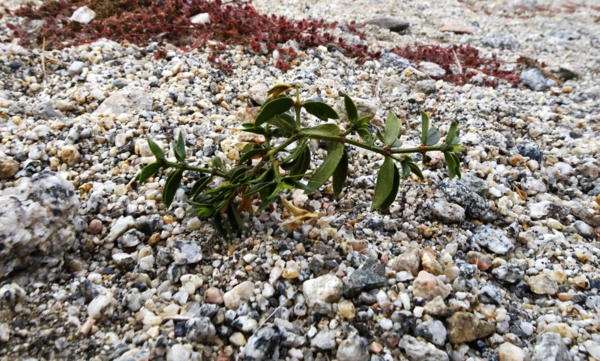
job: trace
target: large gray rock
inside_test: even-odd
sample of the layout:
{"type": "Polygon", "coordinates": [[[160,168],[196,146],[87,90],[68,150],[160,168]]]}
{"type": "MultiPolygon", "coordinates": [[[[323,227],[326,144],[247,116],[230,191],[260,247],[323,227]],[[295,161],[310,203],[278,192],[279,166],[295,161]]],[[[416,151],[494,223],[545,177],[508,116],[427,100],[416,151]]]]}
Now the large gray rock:
{"type": "Polygon", "coordinates": [[[550,332],[539,335],[534,351],[534,355],[532,361],[545,361],[549,360],[558,361],[570,361],[571,358],[567,348],[560,334],[550,332]]]}
{"type": "Polygon", "coordinates": [[[69,249],[75,238],[74,218],[79,204],[79,199],[75,194],[71,183],[52,172],[41,172],[30,178],[23,178],[17,187],[4,189],[0,193],[0,280],[13,272],[21,270],[29,266],[35,265],[37,273],[46,273],[44,266],[56,266],[62,264],[64,252],[69,249]]]}
{"type": "Polygon", "coordinates": [[[106,99],[93,113],[97,115],[119,115],[123,113],[131,113],[140,112],[144,110],[148,111],[152,111],[152,100],[151,95],[140,88],[125,88],[116,92],[106,99]]]}
{"type": "Polygon", "coordinates": [[[538,69],[529,69],[522,72],[520,76],[521,82],[532,90],[537,91],[544,91],[549,88],[550,88],[551,84],[538,69]]]}
{"type": "Polygon", "coordinates": [[[464,208],[469,217],[481,220],[489,220],[492,216],[489,211],[489,205],[486,199],[485,199],[476,193],[470,190],[469,188],[459,181],[454,180],[450,180],[446,178],[440,183],[440,189],[442,190],[447,201],[457,204],[464,208]]]}

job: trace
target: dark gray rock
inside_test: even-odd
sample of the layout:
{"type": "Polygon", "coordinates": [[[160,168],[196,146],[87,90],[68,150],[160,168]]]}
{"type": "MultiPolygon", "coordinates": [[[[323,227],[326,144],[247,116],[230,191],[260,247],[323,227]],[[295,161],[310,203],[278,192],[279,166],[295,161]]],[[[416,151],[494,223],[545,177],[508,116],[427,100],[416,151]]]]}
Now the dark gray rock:
{"type": "Polygon", "coordinates": [[[514,284],[523,279],[524,277],[524,270],[519,264],[513,264],[507,263],[493,269],[492,273],[498,281],[505,283],[514,284]]]}
{"type": "Polygon", "coordinates": [[[402,71],[410,66],[410,61],[394,53],[384,53],[379,60],[382,66],[395,69],[398,71],[402,71]]]}
{"type": "Polygon", "coordinates": [[[523,142],[518,144],[517,145],[517,149],[520,155],[535,160],[539,163],[541,163],[543,154],[541,150],[537,144],[532,142],[523,142]]]}
{"type": "Polygon", "coordinates": [[[378,17],[364,22],[364,24],[373,25],[384,28],[391,30],[389,31],[400,32],[406,30],[410,25],[409,23],[403,20],[397,18],[387,17],[378,17]]]}
{"type": "Polygon", "coordinates": [[[485,198],[489,195],[489,187],[488,183],[484,180],[476,176],[472,171],[468,173],[463,173],[459,182],[463,184],[473,192],[476,193],[485,198]]]}
{"type": "Polygon", "coordinates": [[[252,361],[273,360],[279,360],[279,346],[282,339],[282,333],[278,326],[273,326],[264,328],[257,332],[256,334],[249,338],[243,350],[243,356],[244,360],[252,361]]]}
{"type": "Polygon", "coordinates": [[[504,33],[492,32],[483,36],[480,41],[482,45],[490,47],[496,49],[502,49],[515,50],[519,48],[521,44],[519,40],[514,36],[504,33]]]}
{"type": "Polygon", "coordinates": [[[210,319],[207,317],[202,317],[200,318],[193,318],[187,321],[185,325],[186,331],[186,335],[187,339],[193,342],[198,342],[204,344],[209,344],[213,342],[215,338],[216,334],[216,330],[210,319]]]}
{"type": "Polygon", "coordinates": [[[347,298],[353,298],[359,295],[361,292],[370,290],[374,288],[381,287],[385,285],[387,279],[385,275],[385,266],[376,260],[368,258],[362,266],[351,274],[344,283],[343,290],[344,296],[347,298]]]}
{"type": "Polygon", "coordinates": [[[46,101],[42,101],[36,104],[33,110],[34,116],[49,120],[56,118],[62,121],[66,121],[68,119],[57,109],[56,109],[52,101],[48,100],[46,101]]]}
{"type": "Polygon", "coordinates": [[[481,220],[488,220],[492,218],[489,212],[489,204],[485,199],[476,193],[473,192],[463,184],[455,180],[450,180],[445,178],[440,185],[440,188],[443,192],[446,199],[450,202],[455,203],[463,207],[469,217],[481,220]]]}

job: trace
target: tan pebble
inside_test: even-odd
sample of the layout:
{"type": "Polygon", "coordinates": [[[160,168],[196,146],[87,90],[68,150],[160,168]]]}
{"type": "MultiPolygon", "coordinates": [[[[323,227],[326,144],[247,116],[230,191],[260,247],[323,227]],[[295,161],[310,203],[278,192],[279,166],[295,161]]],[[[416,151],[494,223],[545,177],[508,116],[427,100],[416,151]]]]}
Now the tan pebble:
{"type": "Polygon", "coordinates": [[[383,345],[377,342],[373,342],[370,346],[370,350],[371,352],[376,354],[380,353],[383,349],[383,345]]]}
{"type": "Polygon", "coordinates": [[[95,324],[96,320],[93,318],[89,317],[80,328],[78,332],[79,334],[84,336],[88,334],[91,330],[92,328],[95,324]]]}
{"type": "Polygon", "coordinates": [[[568,293],[564,293],[558,293],[557,295],[558,299],[564,302],[569,301],[571,299],[571,295],[568,293]]]}
{"type": "Polygon", "coordinates": [[[300,243],[295,246],[296,250],[300,256],[301,255],[305,254],[305,248],[303,244],[300,243]]]}
{"type": "Polygon", "coordinates": [[[436,257],[426,250],[421,256],[422,266],[424,270],[434,275],[439,275],[443,274],[443,270],[440,264],[437,260],[436,257]]]}
{"type": "Polygon", "coordinates": [[[573,90],[574,89],[570,86],[564,86],[562,89],[563,92],[566,93],[571,93],[573,90]]]}
{"type": "Polygon", "coordinates": [[[467,258],[468,262],[472,264],[476,264],[479,269],[484,271],[490,268],[492,264],[492,260],[489,257],[482,253],[474,251],[469,251],[467,254],[467,258]]]}
{"type": "Polygon", "coordinates": [[[65,146],[61,148],[61,160],[66,163],[70,166],[72,166],[78,162],[80,158],[80,154],[76,147],[72,145],[65,145],[65,146]]]}
{"type": "Polygon", "coordinates": [[[152,235],[147,242],[149,246],[153,246],[157,244],[161,241],[161,237],[159,232],[152,234],[152,235]]]}
{"type": "Polygon", "coordinates": [[[506,342],[499,346],[498,351],[498,356],[500,361],[527,361],[530,359],[529,355],[527,351],[511,343],[506,342]]]}
{"type": "Polygon", "coordinates": [[[211,287],[205,291],[204,298],[205,302],[212,304],[216,304],[219,305],[223,304],[224,300],[220,290],[215,287],[211,287]]]}
{"type": "Polygon", "coordinates": [[[166,224],[170,224],[174,222],[174,220],[175,220],[173,216],[169,215],[165,215],[163,218],[163,222],[166,224]]]}
{"type": "Polygon", "coordinates": [[[1,158],[0,161],[0,179],[8,179],[13,177],[18,171],[20,166],[19,162],[9,158],[1,158]]]}
{"type": "Polygon", "coordinates": [[[338,310],[339,312],[342,316],[343,317],[347,319],[354,319],[355,317],[355,308],[352,302],[350,301],[343,301],[338,304],[338,310]]]}
{"type": "Polygon", "coordinates": [[[102,231],[103,226],[101,221],[97,219],[93,219],[90,223],[89,226],[88,231],[93,234],[100,234],[102,231]]]}
{"type": "Polygon", "coordinates": [[[353,250],[359,252],[367,248],[368,246],[368,242],[365,240],[351,240],[347,242],[353,250]]]}

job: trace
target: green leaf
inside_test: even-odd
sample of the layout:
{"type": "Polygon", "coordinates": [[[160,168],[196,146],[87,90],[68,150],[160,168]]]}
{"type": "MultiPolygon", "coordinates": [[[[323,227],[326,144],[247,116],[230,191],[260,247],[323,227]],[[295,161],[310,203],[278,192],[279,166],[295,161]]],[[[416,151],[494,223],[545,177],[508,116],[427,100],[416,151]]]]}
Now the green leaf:
{"type": "Polygon", "coordinates": [[[310,165],[311,157],[311,153],[309,148],[305,147],[302,152],[298,161],[290,170],[290,175],[293,176],[300,175],[304,175],[308,169],[310,165]]]}
{"type": "Polygon", "coordinates": [[[395,200],[397,196],[398,190],[399,189],[400,177],[398,169],[395,163],[393,165],[393,181],[391,190],[387,198],[381,203],[380,208],[382,210],[387,210],[395,200]]]}
{"type": "Polygon", "coordinates": [[[360,125],[361,127],[365,127],[365,128],[370,124],[370,120],[375,116],[373,115],[366,115],[359,118],[356,123],[360,125]]]}
{"type": "Polygon", "coordinates": [[[333,187],[334,195],[337,199],[341,193],[347,177],[348,171],[348,164],[349,162],[347,152],[344,150],[342,157],[335,170],[333,174],[333,187]]]}
{"type": "Polygon", "coordinates": [[[227,210],[228,219],[233,229],[237,230],[236,231],[244,228],[244,223],[234,202],[231,202],[228,207],[227,210]]]}
{"type": "Polygon", "coordinates": [[[443,152],[444,156],[448,170],[449,176],[452,180],[457,174],[456,173],[456,162],[451,152],[443,152]]]}
{"type": "Polygon", "coordinates": [[[163,161],[165,160],[165,156],[163,151],[153,140],[148,137],[147,136],[147,141],[149,146],[152,153],[156,158],[158,160],[163,161]]]}
{"type": "Polygon", "coordinates": [[[183,170],[177,170],[171,173],[170,173],[166,181],[163,191],[163,202],[167,208],[169,208],[174,198],[181,181],[182,180],[183,170]]]}
{"type": "Polygon", "coordinates": [[[287,178],[283,178],[282,181],[289,185],[293,186],[293,188],[301,189],[307,191],[307,192],[311,192],[312,190],[305,184],[293,179],[290,179],[286,177],[287,178]]]}
{"type": "Polygon", "coordinates": [[[259,148],[251,149],[244,153],[240,159],[238,164],[242,164],[249,160],[255,156],[260,155],[260,154],[265,152],[265,149],[261,147],[259,148]]]}
{"type": "Polygon", "coordinates": [[[229,177],[229,181],[233,184],[238,183],[238,181],[245,173],[248,169],[248,167],[244,165],[240,165],[231,169],[228,173],[229,177]]]}
{"type": "Polygon", "coordinates": [[[460,131],[458,130],[457,129],[456,134],[453,139],[452,138],[451,144],[458,144],[460,140],[460,131]]]}
{"type": "Polygon", "coordinates": [[[150,164],[143,168],[141,172],[136,176],[136,180],[141,184],[145,182],[148,178],[152,177],[161,168],[162,164],[158,162],[155,162],[150,164]]]}
{"type": "Polygon", "coordinates": [[[439,131],[436,127],[433,127],[429,129],[428,135],[425,146],[431,146],[435,145],[439,141],[441,137],[441,133],[439,131]]]}
{"type": "Polygon", "coordinates": [[[176,159],[181,162],[184,162],[186,157],[185,143],[183,137],[182,132],[180,132],[178,138],[177,143],[173,142],[173,148],[175,155],[176,159]]]}
{"type": "Polygon", "coordinates": [[[213,167],[218,168],[223,168],[223,165],[222,160],[219,156],[215,156],[214,158],[213,156],[212,163],[213,167]]]}
{"type": "Polygon", "coordinates": [[[195,214],[200,218],[207,218],[213,215],[215,211],[214,208],[210,207],[203,207],[196,209],[196,210],[195,214]]]}
{"type": "Polygon", "coordinates": [[[402,176],[405,177],[411,172],[418,176],[421,180],[425,179],[421,171],[417,165],[416,165],[411,157],[406,156],[402,159],[401,163],[402,167],[402,176]]]}
{"type": "Polygon", "coordinates": [[[445,143],[449,145],[454,144],[452,143],[457,133],[457,122],[455,121],[453,121],[446,136],[445,143]]]}
{"type": "Polygon", "coordinates": [[[266,130],[263,128],[259,126],[255,127],[242,129],[244,130],[241,131],[257,134],[264,135],[266,134],[266,130]]]}
{"type": "Polygon", "coordinates": [[[351,98],[346,94],[344,94],[344,100],[347,116],[350,122],[353,124],[357,123],[358,117],[358,113],[357,108],[355,104],[351,98]]]}
{"type": "Polygon", "coordinates": [[[228,235],[224,227],[223,226],[223,220],[222,215],[218,212],[217,212],[214,217],[213,224],[215,229],[220,236],[225,239],[228,239],[228,235]]]}
{"type": "Polygon", "coordinates": [[[287,111],[294,106],[294,100],[288,97],[283,97],[281,98],[275,99],[264,105],[261,110],[254,122],[255,126],[258,126],[266,122],[272,118],[276,115],[287,112],[287,111]]]}
{"type": "Polygon", "coordinates": [[[383,135],[378,128],[376,131],[376,135],[379,140],[383,143],[385,144],[385,139],[383,135]]]}
{"type": "Polygon", "coordinates": [[[262,199],[262,203],[261,204],[258,208],[255,213],[257,214],[260,213],[268,208],[271,203],[276,199],[278,194],[281,190],[281,187],[277,186],[275,189],[269,196],[264,199],[262,199]]]}
{"type": "Polygon", "coordinates": [[[344,148],[340,143],[334,150],[330,152],[324,161],[314,173],[308,183],[308,187],[313,191],[317,190],[321,186],[331,177],[342,157],[344,152],[344,148]]]}
{"type": "Polygon", "coordinates": [[[337,119],[340,117],[335,110],[327,104],[323,102],[314,100],[306,100],[301,106],[309,113],[326,122],[329,119],[337,119]]]}
{"type": "Polygon", "coordinates": [[[190,197],[192,200],[196,199],[199,194],[206,188],[212,179],[212,176],[205,176],[196,181],[192,187],[190,191],[190,197]]]}
{"type": "Polygon", "coordinates": [[[421,141],[422,145],[426,145],[427,140],[428,136],[429,124],[429,117],[425,112],[421,110],[420,113],[421,113],[422,123],[422,130],[421,141]]]}
{"type": "Polygon", "coordinates": [[[393,112],[389,110],[387,117],[385,127],[385,132],[383,138],[384,138],[383,143],[388,147],[394,144],[398,137],[401,127],[401,122],[393,112]]]}
{"type": "Polygon", "coordinates": [[[455,170],[454,171],[458,178],[459,179],[461,179],[460,160],[456,154],[452,153],[450,153],[450,154],[454,161],[455,166],[455,170]]]}
{"type": "Polygon", "coordinates": [[[274,183],[272,182],[265,182],[261,183],[254,185],[248,189],[244,195],[245,196],[250,196],[260,192],[270,186],[274,185],[274,183]]]}
{"type": "Polygon", "coordinates": [[[387,200],[392,190],[394,182],[394,178],[395,166],[392,159],[388,157],[386,157],[378,173],[378,176],[373,198],[371,209],[375,209],[380,208],[383,203],[387,200]]]}
{"type": "Polygon", "coordinates": [[[457,152],[461,152],[465,150],[466,149],[459,144],[454,144],[451,149],[451,151],[456,153],[457,152]]]}
{"type": "Polygon", "coordinates": [[[371,134],[368,130],[364,129],[358,129],[357,132],[361,138],[362,138],[365,143],[366,144],[372,147],[373,145],[373,139],[371,134]]]}
{"type": "Polygon", "coordinates": [[[341,133],[338,125],[331,123],[327,123],[325,124],[321,124],[314,127],[302,128],[302,134],[310,136],[312,135],[317,136],[337,136],[341,133]]]}
{"type": "Polygon", "coordinates": [[[291,135],[293,131],[296,127],[296,124],[293,118],[288,114],[278,114],[269,120],[268,123],[273,125],[277,127],[278,128],[283,129],[286,135],[291,135]]]}

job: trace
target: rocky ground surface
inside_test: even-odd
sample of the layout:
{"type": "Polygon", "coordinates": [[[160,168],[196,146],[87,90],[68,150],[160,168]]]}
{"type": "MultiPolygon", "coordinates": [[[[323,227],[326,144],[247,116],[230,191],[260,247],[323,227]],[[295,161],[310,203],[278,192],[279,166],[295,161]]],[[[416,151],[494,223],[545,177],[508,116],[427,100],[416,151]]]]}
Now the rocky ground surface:
{"type": "MultiPolygon", "coordinates": [[[[274,1],[255,0],[256,9],[292,17],[361,22],[385,15],[409,22],[408,29],[398,33],[376,25],[364,27],[368,46],[384,51],[408,44],[469,44],[511,62],[523,55],[545,62],[549,71],[572,71],[577,77],[560,84],[532,70],[524,74],[518,89],[501,83],[497,88],[484,87],[479,80],[463,86],[431,79],[439,69],[408,62],[390,54],[361,65],[326,47],[301,51],[292,69],[282,74],[270,54],[255,54],[240,46],[227,48],[223,55],[234,62],[231,76],[212,68],[204,48],[186,54],[172,46],[165,59],[155,60],[150,47],[104,41],[60,51],[28,50],[7,42],[6,18],[0,21],[0,187],[0,359],[5,360],[335,360],[345,361],[388,360],[600,360],[600,248],[599,163],[600,145],[600,26],[594,2],[490,1],[274,1]],[[249,232],[231,244],[220,242],[210,224],[187,214],[186,189],[181,187],[171,208],[166,210],[160,199],[164,178],[160,176],[139,187],[130,187],[133,176],[153,158],[144,140],[149,135],[170,152],[169,141],[180,132],[186,135],[190,161],[203,165],[218,155],[228,167],[234,165],[246,136],[235,129],[253,115],[251,108],[264,101],[266,89],[278,83],[298,83],[304,98],[319,97],[341,110],[341,92],[356,98],[360,112],[375,112],[377,125],[390,109],[404,119],[404,144],[416,144],[420,128],[419,108],[433,114],[432,122],[445,132],[452,120],[458,120],[464,145],[462,181],[448,181],[443,158],[435,155],[424,171],[425,179],[403,178],[397,198],[388,213],[369,210],[380,156],[352,150],[348,185],[338,201],[326,189],[308,197],[296,192],[288,197],[294,204],[321,215],[294,230],[286,221],[291,215],[281,205],[262,215],[243,214],[249,232]],[[439,27],[456,20],[472,34],[439,31],[439,27]]],[[[340,36],[352,38],[341,26],[335,30],[340,36]]],[[[314,152],[314,163],[323,158],[323,152],[314,152]]]]}

